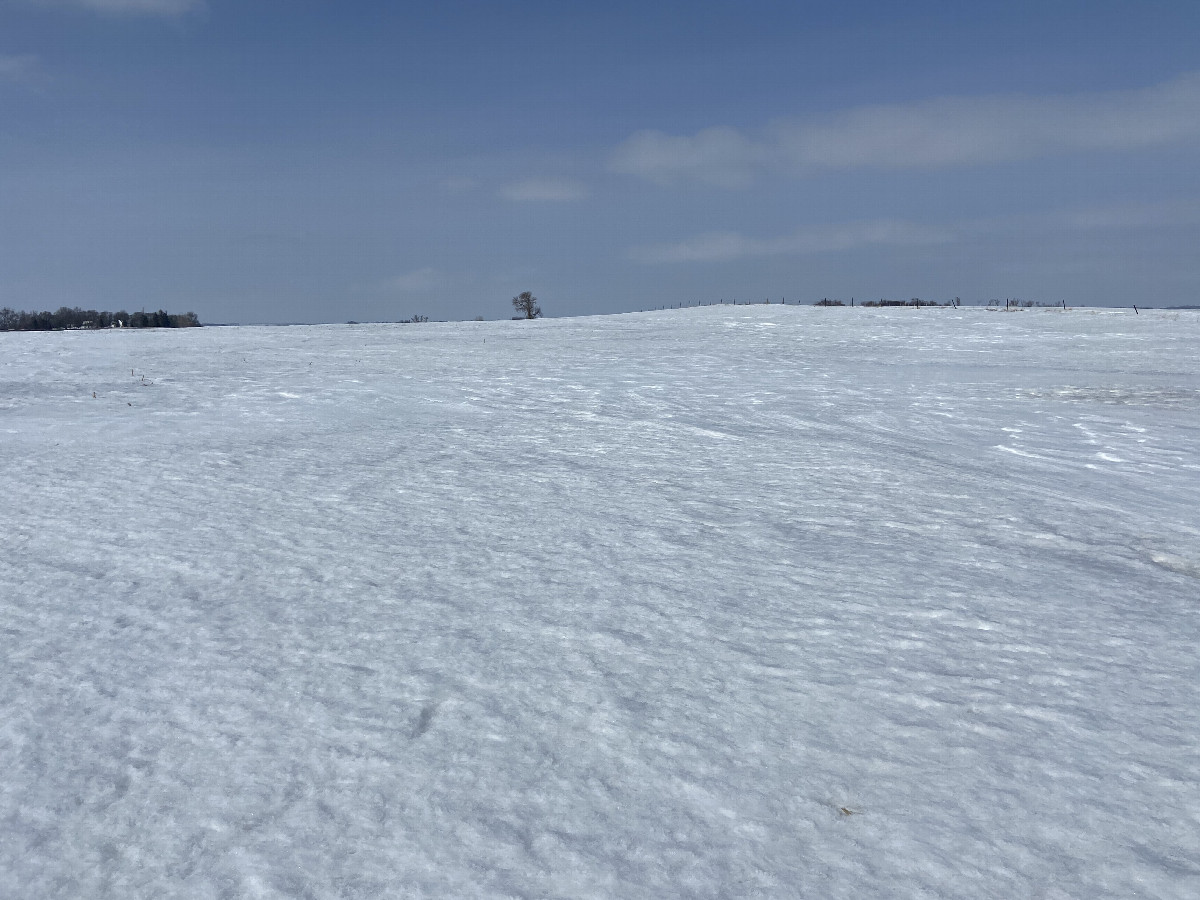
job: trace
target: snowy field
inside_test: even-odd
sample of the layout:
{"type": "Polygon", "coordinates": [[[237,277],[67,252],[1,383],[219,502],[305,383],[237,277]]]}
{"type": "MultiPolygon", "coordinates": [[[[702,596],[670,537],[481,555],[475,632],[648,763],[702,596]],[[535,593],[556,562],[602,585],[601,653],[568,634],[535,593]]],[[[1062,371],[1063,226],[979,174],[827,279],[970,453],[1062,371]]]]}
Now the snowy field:
{"type": "Polygon", "coordinates": [[[749,897],[1200,898],[1200,312],[813,309],[774,305],[525,322],[0,334],[0,898],[749,897]]]}

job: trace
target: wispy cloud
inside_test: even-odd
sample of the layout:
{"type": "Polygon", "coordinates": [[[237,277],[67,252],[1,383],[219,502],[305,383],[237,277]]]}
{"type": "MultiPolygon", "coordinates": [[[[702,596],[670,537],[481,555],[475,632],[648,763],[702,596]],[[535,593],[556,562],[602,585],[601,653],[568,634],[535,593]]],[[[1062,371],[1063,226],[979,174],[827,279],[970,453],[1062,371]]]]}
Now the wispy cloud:
{"type": "Polygon", "coordinates": [[[478,183],[476,179],[470,177],[460,176],[446,178],[439,183],[442,190],[449,194],[456,195],[461,195],[469,193],[475,189],[478,183]]]}
{"type": "Polygon", "coordinates": [[[1097,207],[1064,213],[1058,218],[1061,223],[1073,228],[1086,230],[1105,229],[1124,229],[1167,228],[1200,224],[1200,200],[1177,200],[1157,203],[1135,203],[1103,207],[1097,207]]]}
{"type": "Polygon", "coordinates": [[[178,16],[205,8],[205,0],[22,0],[27,5],[54,8],[77,8],[108,15],[149,15],[169,17],[178,16]]]}
{"type": "Polygon", "coordinates": [[[20,81],[31,75],[35,70],[38,62],[37,57],[31,54],[12,55],[0,54],[0,81],[20,81]]]}
{"type": "Polygon", "coordinates": [[[1134,149],[1200,139],[1200,71],[1140,90],[1054,96],[1000,95],[940,98],[909,105],[870,106],[849,110],[821,120],[780,120],[753,137],[730,128],[710,128],[689,136],[675,136],[656,131],[637,132],[615,149],[609,164],[613,171],[665,182],[690,179],[721,186],[739,186],[764,173],[803,175],[823,170],[852,169],[932,169],[1010,161],[1071,152],[1134,149]]]}
{"type": "Polygon", "coordinates": [[[754,257],[780,256],[842,251],[868,245],[929,245],[945,243],[955,239],[951,230],[902,221],[875,220],[822,226],[809,226],[784,236],[765,238],[750,237],[734,232],[715,232],[703,234],[680,242],[637,248],[630,253],[635,260],[651,263],[722,262],[754,257]]]}
{"type": "Polygon", "coordinates": [[[390,278],[383,284],[386,290],[399,293],[412,293],[432,290],[439,282],[439,274],[434,268],[426,267],[390,278]]]}
{"type": "Polygon", "coordinates": [[[1040,211],[960,220],[950,223],[949,228],[956,240],[992,239],[1001,236],[1019,234],[1027,238],[1037,235],[1036,240],[1050,239],[1065,232],[1083,233],[1105,231],[1138,231],[1172,229],[1190,229],[1200,226],[1200,199],[1194,197],[1159,201],[1143,201],[1040,211]]]}
{"type": "Polygon", "coordinates": [[[500,189],[499,194],[504,199],[521,202],[565,202],[581,200],[588,196],[587,187],[580,182],[569,179],[547,178],[534,178],[520,181],[506,185],[500,189]]]}
{"type": "Polygon", "coordinates": [[[751,140],[732,128],[716,127],[703,130],[692,136],[674,136],[655,131],[644,131],[634,134],[617,148],[611,159],[610,168],[617,173],[635,175],[662,182],[690,179],[723,187],[737,187],[749,183],[759,172],[771,167],[772,149],[767,142],[751,140]]]}

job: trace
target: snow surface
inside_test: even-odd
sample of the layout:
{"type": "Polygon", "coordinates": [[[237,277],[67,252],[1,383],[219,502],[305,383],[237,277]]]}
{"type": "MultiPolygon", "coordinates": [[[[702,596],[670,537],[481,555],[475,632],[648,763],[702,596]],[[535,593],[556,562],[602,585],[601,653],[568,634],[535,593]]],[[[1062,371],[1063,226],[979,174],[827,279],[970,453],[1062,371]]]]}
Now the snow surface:
{"type": "Polygon", "coordinates": [[[774,305],[526,322],[0,334],[0,897],[105,897],[1200,897],[1200,313],[816,309],[774,305]]]}

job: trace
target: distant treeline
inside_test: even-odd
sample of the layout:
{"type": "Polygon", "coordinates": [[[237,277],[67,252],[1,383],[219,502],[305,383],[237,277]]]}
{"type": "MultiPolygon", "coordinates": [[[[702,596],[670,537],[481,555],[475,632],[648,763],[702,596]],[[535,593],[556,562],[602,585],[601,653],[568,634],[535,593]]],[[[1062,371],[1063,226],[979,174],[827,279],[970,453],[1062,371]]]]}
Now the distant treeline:
{"type": "Polygon", "coordinates": [[[9,308],[0,309],[0,331],[42,331],[119,328],[156,328],[199,327],[201,323],[195,313],[171,314],[163,310],[148,313],[144,311],[129,313],[123,311],[111,312],[62,307],[55,312],[37,312],[15,311],[9,308]]]}
{"type": "MultiPolygon", "coordinates": [[[[942,302],[923,300],[919,298],[912,298],[908,300],[890,300],[886,299],[861,301],[858,305],[865,307],[935,307],[939,306],[956,307],[961,303],[960,299],[956,298],[942,302]]],[[[847,306],[843,300],[831,300],[826,298],[814,302],[813,305],[820,306],[847,306]]],[[[855,305],[853,298],[849,305],[855,305]]]]}
{"type": "MultiPolygon", "coordinates": [[[[857,305],[865,307],[957,307],[961,305],[961,299],[957,297],[942,302],[912,298],[908,300],[893,300],[885,299],[860,301],[857,305]]],[[[1003,301],[996,299],[989,300],[987,307],[997,307],[1003,303],[1006,308],[1057,307],[1061,304],[1065,305],[1064,301],[1052,303],[1007,298],[1003,301]]],[[[825,298],[812,303],[817,306],[847,306],[845,301],[825,298]]],[[[856,301],[852,298],[849,305],[854,306],[856,301]]]]}

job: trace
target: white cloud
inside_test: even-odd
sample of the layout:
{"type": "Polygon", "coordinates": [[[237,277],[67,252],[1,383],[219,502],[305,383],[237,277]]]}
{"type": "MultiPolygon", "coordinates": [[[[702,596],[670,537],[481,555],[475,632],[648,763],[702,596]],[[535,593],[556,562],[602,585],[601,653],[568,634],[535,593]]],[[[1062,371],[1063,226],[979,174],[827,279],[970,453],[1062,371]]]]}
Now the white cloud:
{"type": "Polygon", "coordinates": [[[23,79],[33,72],[37,64],[37,57],[31,54],[12,55],[0,54],[0,81],[7,80],[15,81],[23,79]]]}
{"type": "Polygon", "coordinates": [[[1190,73],[1162,84],[1140,90],[1052,96],[1003,95],[941,98],[908,105],[872,106],[849,110],[821,120],[777,121],[753,138],[729,128],[709,128],[691,136],[674,136],[655,131],[638,132],[616,148],[610,162],[611,170],[663,182],[691,179],[717,185],[738,186],[763,173],[802,175],[823,170],[868,168],[881,169],[932,169],[1018,160],[1076,151],[1129,150],[1200,138],[1200,73],[1190,73]]]}
{"type": "Polygon", "coordinates": [[[809,226],[785,236],[770,238],[752,238],[733,232],[718,232],[703,234],[677,243],[657,245],[635,249],[631,255],[642,262],[663,263],[696,262],[722,262],[745,258],[843,251],[866,245],[929,245],[949,242],[955,237],[949,230],[912,223],[888,220],[876,220],[824,226],[809,226]]]}
{"type": "Polygon", "coordinates": [[[586,186],[579,182],[568,179],[539,178],[520,181],[507,185],[500,189],[499,194],[504,199],[521,202],[564,202],[581,200],[589,194],[586,186]]]}
{"type": "Polygon", "coordinates": [[[412,293],[432,290],[438,283],[439,279],[437,270],[426,267],[388,279],[384,284],[386,290],[402,293],[412,293]]]}
{"type": "Polygon", "coordinates": [[[108,15],[153,15],[170,17],[182,15],[205,7],[205,0],[23,0],[28,5],[64,8],[77,8],[108,15]]]}

